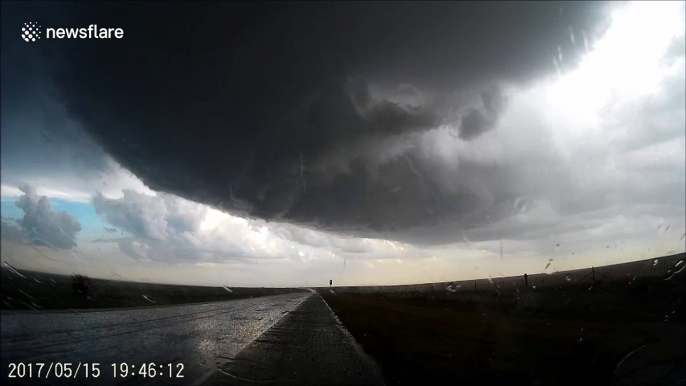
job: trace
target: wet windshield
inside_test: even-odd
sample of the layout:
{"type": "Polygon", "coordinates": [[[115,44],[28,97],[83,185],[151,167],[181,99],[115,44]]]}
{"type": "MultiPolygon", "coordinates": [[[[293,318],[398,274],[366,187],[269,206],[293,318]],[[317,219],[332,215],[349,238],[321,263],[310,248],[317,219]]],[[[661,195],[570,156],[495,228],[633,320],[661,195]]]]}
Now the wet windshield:
{"type": "Polygon", "coordinates": [[[685,2],[674,2],[246,3],[162,3],[2,2],[1,209],[2,377],[17,383],[269,384],[414,384],[487,381],[523,384],[683,384],[686,378],[684,258],[686,231],[686,175],[685,2]]]}

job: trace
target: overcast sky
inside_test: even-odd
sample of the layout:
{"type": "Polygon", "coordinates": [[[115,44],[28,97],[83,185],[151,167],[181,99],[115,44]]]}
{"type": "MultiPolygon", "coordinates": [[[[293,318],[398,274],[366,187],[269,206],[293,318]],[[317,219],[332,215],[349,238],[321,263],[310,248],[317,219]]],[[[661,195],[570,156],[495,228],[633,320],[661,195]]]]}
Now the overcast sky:
{"type": "Polygon", "coordinates": [[[330,278],[339,285],[412,283],[514,275],[608,264],[685,251],[686,181],[684,2],[604,3],[600,2],[326,3],[176,3],[162,7],[157,3],[2,3],[1,173],[2,261],[19,268],[158,282],[258,286],[325,285],[330,278]],[[36,22],[43,28],[103,27],[124,29],[124,39],[42,39],[27,44],[20,36],[25,22],[36,22]]]}

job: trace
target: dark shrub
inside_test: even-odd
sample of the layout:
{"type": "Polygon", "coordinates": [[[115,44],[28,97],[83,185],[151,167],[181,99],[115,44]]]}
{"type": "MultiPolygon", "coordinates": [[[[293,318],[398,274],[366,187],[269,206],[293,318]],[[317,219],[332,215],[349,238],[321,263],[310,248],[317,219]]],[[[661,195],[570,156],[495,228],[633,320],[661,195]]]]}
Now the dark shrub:
{"type": "Polygon", "coordinates": [[[84,275],[76,274],[71,276],[73,280],[72,285],[73,291],[75,295],[81,295],[85,296],[89,295],[91,287],[91,279],[84,275]]]}

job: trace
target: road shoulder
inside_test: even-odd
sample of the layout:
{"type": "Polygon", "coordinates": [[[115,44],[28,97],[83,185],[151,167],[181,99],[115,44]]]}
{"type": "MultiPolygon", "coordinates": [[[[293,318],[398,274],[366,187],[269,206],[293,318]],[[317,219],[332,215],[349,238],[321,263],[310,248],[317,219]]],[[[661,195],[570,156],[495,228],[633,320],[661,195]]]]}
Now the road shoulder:
{"type": "Polygon", "coordinates": [[[319,294],[313,294],[298,307],[250,344],[236,356],[218,368],[214,374],[201,384],[206,385],[249,385],[260,384],[299,385],[380,385],[384,383],[378,366],[364,352],[340,323],[319,294]]]}

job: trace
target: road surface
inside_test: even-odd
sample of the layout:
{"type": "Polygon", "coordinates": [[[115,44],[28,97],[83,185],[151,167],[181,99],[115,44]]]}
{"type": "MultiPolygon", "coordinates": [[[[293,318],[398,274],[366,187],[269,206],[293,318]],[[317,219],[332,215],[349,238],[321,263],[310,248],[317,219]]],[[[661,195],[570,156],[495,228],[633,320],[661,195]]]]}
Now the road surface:
{"type": "Polygon", "coordinates": [[[291,294],[182,306],[80,313],[33,313],[3,314],[0,325],[2,351],[0,355],[3,382],[11,375],[20,376],[18,363],[23,363],[23,378],[12,378],[13,384],[94,384],[98,385],[219,384],[260,381],[251,371],[257,368],[253,363],[269,370],[269,379],[260,379],[270,384],[293,383],[321,383],[323,374],[330,374],[330,383],[347,384],[382,383],[378,370],[340,325],[320,295],[308,293],[291,294]],[[86,378],[84,363],[99,363],[99,376],[86,378]],[[141,374],[141,365],[154,363],[155,379],[141,374]],[[79,372],[67,380],[65,366],[55,363],[71,363],[71,373],[82,363],[79,372]],[[322,371],[319,376],[311,372],[314,363],[322,371]],[[44,363],[41,376],[37,379],[38,363],[44,363]],[[112,363],[119,364],[116,378],[112,363]],[[276,352],[288,353],[287,361],[276,352]],[[130,373],[122,378],[122,367],[130,373]],[[29,363],[33,366],[29,379],[29,363]],[[51,362],[54,366],[46,376],[51,362]],[[56,378],[57,371],[62,373],[60,378],[56,378]]]}
{"type": "Polygon", "coordinates": [[[208,385],[248,385],[263,384],[286,385],[380,385],[384,383],[377,366],[362,350],[340,323],[320,295],[315,294],[303,302],[300,306],[241,351],[237,357],[218,367],[203,384],[208,385]]]}

